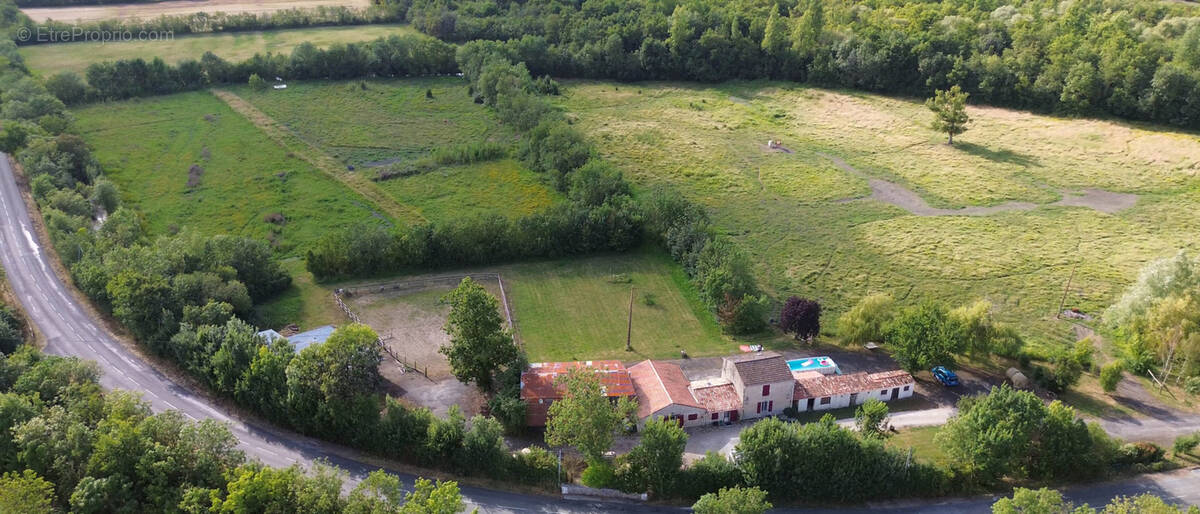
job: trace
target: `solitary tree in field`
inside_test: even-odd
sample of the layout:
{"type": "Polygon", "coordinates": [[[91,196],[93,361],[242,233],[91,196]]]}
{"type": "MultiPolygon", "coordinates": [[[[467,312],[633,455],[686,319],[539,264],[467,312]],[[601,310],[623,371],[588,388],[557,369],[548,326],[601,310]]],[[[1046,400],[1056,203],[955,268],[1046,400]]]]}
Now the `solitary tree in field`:
{"type": "Polygon", "coordinates": [[[953,137],[966,131],[966,125],[970,121],[965,109],[965,103],[969,93],[961,91],[960,86],[956,85],[947,91],[937,90],[935,96],[926,101],[926,105],[935,115],[932,125],[933,130],[948,133],[948,144],[953,145],[953,137]]]}
{"type": "Polygon", "coordinates": [[[501,369],[518,361],[520,352],[509,333],[504,330],[498,308],[498,300],[469,277],[463,279],[459,286],[444,297],[443,301],[452,305],[444,330],[450,335],[450,343],[438,350],[447,356],[453,374],[462,382],[473,382],[484,391],[491,391],[495,374],[501,369]]]}
{"type": "Polygon", "coordinates": [[[818,301],[791,296],[787,300],[780,314],[780,325],[785,333],[793,333],[796,339],[804,338],[809,340],[820,333],[820,305],[818,301]]]}

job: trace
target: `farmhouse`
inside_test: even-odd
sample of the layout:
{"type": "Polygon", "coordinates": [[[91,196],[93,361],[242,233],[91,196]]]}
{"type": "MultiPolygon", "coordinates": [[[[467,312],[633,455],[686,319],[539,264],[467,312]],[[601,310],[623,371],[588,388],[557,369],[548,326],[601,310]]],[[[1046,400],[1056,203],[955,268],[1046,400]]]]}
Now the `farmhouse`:
{"type": "Polygon", "coordinates": [[[613,360],[531,363],[528,369],[522,373],[520,385],[520,397],[526,404],[526,425],[532,427],[541,427],[546,425],[548,410],[553,401],[563,398],[566,386],[558,379],[573,370],[589,369],[600,375],[604,394],[614,401],[618,398],[634,396],[635,390],[629,372],[621,362],[613,360]]]}
{"type": "Polygon", "coordinates": [[[832,409],[858,405],[872,398],[885,401],[912,397],[915,381],[910,374],[901,370],[894,370],[880,373],[858,373],[843,375],[824,375],[814,371],[799,372],[795,373],[792,407],[801,412],[832,409]]]}
{"type": "Polygon", "coordinates": [[[721,376],[690,381],[678,364],[662,361],[646,360],[626,368],[616,360],[575,362],[534,363],[522,374],[520,398],[526,403],[526,423],[532,427],[546,426],[549,405],[563,397],[565,388],[558,379],[572,370],[589,369],[601,375],[604,392],[611,399],[635,396],[638,403],[637,416],[639,430],[649,420],[657,418],[673,420],[683,427],[735,422],[741,420],[781,414],[789,406],[801,412],[831,409],[859,405],[871,398],[887,401],[911,397],[914,391],[915,381],[909,373],[899,370],[871,373],[839,374],[831,359],[819,370],[804,367],[798,359],[792,367],[776,352],[756,352],[722,358],[721,376]]]}
{"type": "Polygon", "coordinates": [[[629,368],[629,374],[632,380],[638,401],[638,429],[643,428],[646,421],[653,418],[663,418],[675,420],[682,426],[695,426],[709,423],[706,407],[694,396],[688,380],[678,365],[660,361],[645,360],[629,368]]]}
{"type": "Polygon", "coordinates": [[[795,380],[787,364],[780,354],[773,352],[760,352],[727,357],[723,358],[722,376],[732,383],[742,404],[740,417],[744,419],[777,414],[792,404],[795,380]]]}

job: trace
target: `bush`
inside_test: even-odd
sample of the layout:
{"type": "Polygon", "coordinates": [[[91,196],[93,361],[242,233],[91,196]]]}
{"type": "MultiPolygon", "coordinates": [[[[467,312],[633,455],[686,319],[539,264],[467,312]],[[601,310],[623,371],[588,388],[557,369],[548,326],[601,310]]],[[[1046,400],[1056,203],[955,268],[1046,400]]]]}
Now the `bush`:
{"type": "Polygon", "coordinates": [[[256,91],[264,91],[269,87],[266,81],[260,77],[257,73],[253,73],[249,76],[248,83],[249,87],[256,91]]]}
{"type": "Polygon", "coordinates": [[[1151,464],[1160,461],[1163,457],[1165,452],[1161,447],[1156,444],[1149,442],[1137,442],[1135,443],[1128,443],[1121,446],[1118,451],[1118,457],[1120,462],[1127,465],[1142,464],[1151,464]]]}
{"type": "Polygon", "coordinates": [[[1175,439],[1172,449],[1176,455],[1180,454],[1189,453],[1194,450],[1197,446],[1200,446],[1200,432],[1196,432],[1194,433],[1180,436],[1175,439]]]}
{"type": "Polygon", "coordinates": [[[616,484],[616,476],[614,467],[610,462],[604,459],[598,459],[589,463],[588,466],[581,475],[581,482],[588,487],[597,488],[613,488],[616,484]]]}
{"type": "Polygon", "coordinates": [[[558,461],[556,456],[548,450],[540,447],[530,447],[516,453],[511,464],[510,476],[521,482],[536,485],[557,485],[559,481],[558,472],[558,461]]]}
{"type": "Polygon", "coordinates": [[[1109,393],[1114,392],[1124,373],[1124,363],[1118,359],[1102,367],[1100,373],[1100,382],[1104,391],[1109,393]]]}
{"type": "Polygon", "coordinates": [[[1187,394],[1195,396],[1200,394],[1200,377],[1190,377],[1185,380],[1184,390],[1187,394]]]}

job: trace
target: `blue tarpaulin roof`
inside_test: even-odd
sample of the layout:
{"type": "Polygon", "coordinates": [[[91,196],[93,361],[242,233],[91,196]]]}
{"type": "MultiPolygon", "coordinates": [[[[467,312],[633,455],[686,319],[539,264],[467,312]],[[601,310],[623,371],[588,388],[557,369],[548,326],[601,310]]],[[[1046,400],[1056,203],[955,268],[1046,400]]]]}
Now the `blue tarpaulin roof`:
{"type": "MultiPolygon", "coordinates": [[[[297,353],[311,345],[323,343],[331,336],[335,329],[333,325],[326,325],[308,331],[296,334],[286,339],[294,348],[297,353]]],[[[268,329],[256,333],[260,336],[269,344],[283,336],[274,330],[268,329]]]]}
{"type": "Polygon", "coordinates": [[[326,325],[315,329],[297,334],[287,338],[297,352],[299,352],[311,345],[323,343],[331,336],[335,329],[332,325],[326,325]]]}

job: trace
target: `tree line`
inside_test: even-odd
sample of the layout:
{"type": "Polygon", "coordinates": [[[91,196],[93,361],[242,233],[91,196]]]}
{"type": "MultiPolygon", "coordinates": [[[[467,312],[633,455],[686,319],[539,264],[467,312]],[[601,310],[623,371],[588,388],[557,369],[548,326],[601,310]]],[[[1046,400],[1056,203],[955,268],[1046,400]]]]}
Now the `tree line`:
{"type": "Polygon", "coordinates": [[[734,79],[787,79],[821,85],[924,97],[958,84],[980,103],[1069,114],[1105,114],[1188,127],[1200,127],[1200,24],[1195,23],[1197,8],[1193,4],[1088,0],[1062,5],[1053,1],[840,2],[827,0],[785,0],[772,2],[693,0],[667,3],[642,0],[628,2],[576,3],[540,0],[494,4],[477,0],[415,0],[407,18],[423,32],[451,41],[494,40],[504,42],[534,74],[624,80],[693,80],[710,82],[734,79]]]}
{"type": "MultiPolygon", "coordinates": [[[[343,497],[344,471],[320,463],[307,470],[297,465],[287,468],[271,468],[245,458],[228,426],[210,419],[193,423],[176,410],[157,414],[136,394],[121,390],[102,392],[97,365],[76,358],[43,355],[31,346],[21,344],[0,354],[0,512],[322,512],[433,513],[456,512],[463,507],[456,483],[419,480],[409,493],[397,477],[376,470],[343,497]]],[[[0,304],[0,322],[9,324],[13,310],[0,304]]]]}
{"type": "Polygon", "coordinates": [[[558,85],[547,77],[535,79],[523,63],[515,62],[503,45],[480,40],[460,46],[456,59],[476,101],[493,108],[501,120],[523,134],[514,155],[529,168],[544,175],[568,199],[545,210],[514,219],[498,215],[486,215],[406,227],[360,226],[329,234],[318,241],[306,255],[306,267],[319,279],[383,274],[612,251],[625,251],[645,242],[656,242],[666,247],[692,279],[701,296],[727,329],[738,334],[764,329],[768,301],[752,275],[748,257],[730,239],[718,236],[705,211],[673,190],[662,187],[637,193],[614,166],[598,157],[593,145],[542,97],[557,92],[558,85]]]}
{"type": "MultiPolygon", "coordinates": [[[[173,37],[195,34],[268,30],[323,26],[340,26],[404,22],[409,3],[405,1],[375,0],[370,6],[362,8],[333,5],[321,5],[310,8],[291,8],[268,12],[201,12],[177,15],[162,15],[152,18],[118,18],[81,22],[48,20],[43,22],[35,22],[23,14],[17,14],[16,23],[10,26],[8,34],[10,38],[22,33],[26,36],[16,38],[18,45],[49,44],[89,40],[89,34],[97,32],[138,34],[143,33],[169,34],[173,37]],[[37,36],[54,32],[55,38],[37,36]]],[[[15,4],[27,7],[35,5],[52,6],[113,3],[102,0],[20,0],[15,4]]]]}
{"type": "Polygon", "coordinates": [[[293,79],[339,79],[370,76],[397,77],[443,75],[455,72],[454,47],[430,37],[410,34],[382,37],[372,41],[356,43],[336,43],[322,50],[309,42],[302,43],[289,54],[259,54],[234,64],[207,51],[199,60],[184,60],[172,65],[157,57],[149,61],[139,58],[91,63],[86,70],[86,81],[73,72],[62,72],[46,78],[45,87],[61,101],[69,104],[101,100],[113,100],[144,96],[167,94],[225,84],[247,83],[253,75],[268,80],[278,77],[293,79]]]}

